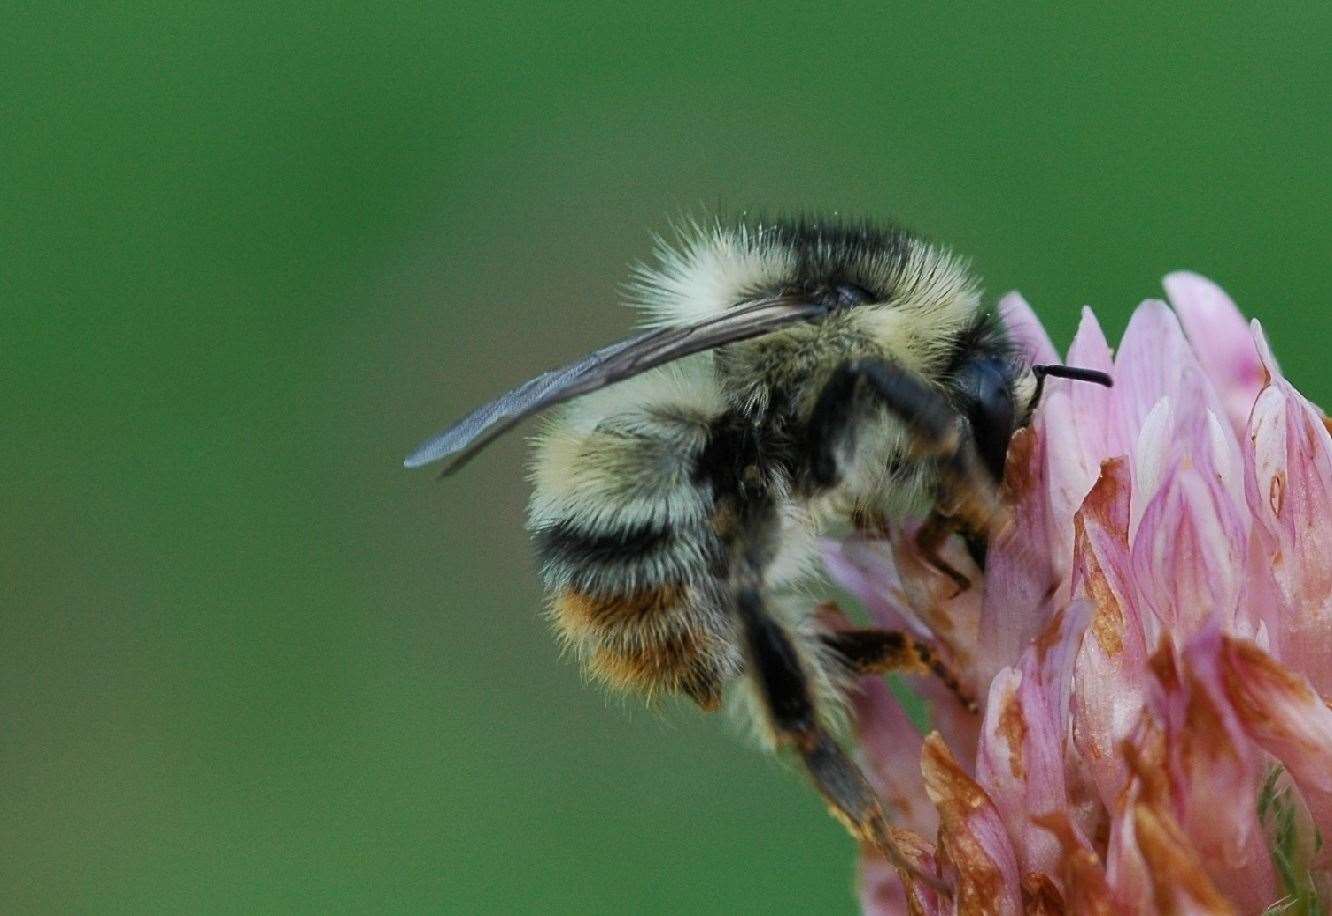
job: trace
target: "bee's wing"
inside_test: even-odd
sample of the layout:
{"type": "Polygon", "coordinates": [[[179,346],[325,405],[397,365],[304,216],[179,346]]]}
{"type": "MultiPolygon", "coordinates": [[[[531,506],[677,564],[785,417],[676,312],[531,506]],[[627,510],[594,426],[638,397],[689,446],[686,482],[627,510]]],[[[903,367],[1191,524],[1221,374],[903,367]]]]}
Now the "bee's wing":
{"type": "Polygon", "coordinates": [[[455,472],[484,446],[528,416],[546,408],[625,379],[685,356],[765,334],[795,323],[821,317],[828,307],[795,298],[772,298],[751,302],[692,325],[654,330],[610,344],[569,365],[547,371],[481,407],[417,447],[404,461],[404,467],[415,468],[449,458],[440,476],[455,472]]]}

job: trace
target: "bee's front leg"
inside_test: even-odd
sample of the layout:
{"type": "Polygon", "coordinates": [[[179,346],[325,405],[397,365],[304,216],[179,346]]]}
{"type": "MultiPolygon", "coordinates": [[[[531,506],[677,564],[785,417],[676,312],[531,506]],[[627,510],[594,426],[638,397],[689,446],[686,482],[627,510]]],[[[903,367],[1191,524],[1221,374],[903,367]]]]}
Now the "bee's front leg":
{"type": "Polygon", "coordinates": [[[908,433],[907,447],[910,458],[931,462],[937,469],[939,494],[935,509],[917,536],[917,545],[928,562],[966,591],[971,581],[939,556],[939,548],[950,534],[957,532],[966,536],[970,553],[983,566],[985,541],[1005,516],[996,481],[983,464],[969,425],[942,393],[912,373],[885,359],[860,359],[842,364],[832,375],[815,402],[806,427],[805,485],[814,492],[831,488],[841,480],[854,457],[856,423],[864,414],[856,406],[863,390],[901,422],[908,433]]]}
{"type": "Polygon", "coordinates": [[[916,547],[924,560],[932,567],[949,578],[957,585],[959,594],[969,589],[971,585],[971,580],[941,556],[939,551],[948,537],[957,531],[957,525],[944,516],[936,512],[931,514],[917,532],[915,539],[916,547]]]}

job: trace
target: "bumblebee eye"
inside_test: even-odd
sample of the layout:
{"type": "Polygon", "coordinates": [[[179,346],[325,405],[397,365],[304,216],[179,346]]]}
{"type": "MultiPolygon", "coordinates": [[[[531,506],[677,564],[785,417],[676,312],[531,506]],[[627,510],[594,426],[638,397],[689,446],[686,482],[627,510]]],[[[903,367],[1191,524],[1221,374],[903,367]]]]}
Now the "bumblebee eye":
{"type": "Polygon", "coordinates": [[[1010,385],[1012,369],[1003,361],[989,356],[967,362],[959,372],[956,380],[979,454],[996,481],[1002,480],[1008,445],[1016,425],[1016,410],[1010,385]]]}
{"type": "Polygon", "coordinates": [[[832,281],[810,286],[806,292],[815,302],[831,310],[838,310],[855,306],[874,301],[874,295],[862,286],[844,281],[832,281]]]}
{"type": "Polygon", "coordinates": [[[838,307],[848,307],[865,303],[873,300],[872,294],[866,289],[856,284],[844,283],[839,283],[834,288],[836,300],[834,304],[838,307]]]}

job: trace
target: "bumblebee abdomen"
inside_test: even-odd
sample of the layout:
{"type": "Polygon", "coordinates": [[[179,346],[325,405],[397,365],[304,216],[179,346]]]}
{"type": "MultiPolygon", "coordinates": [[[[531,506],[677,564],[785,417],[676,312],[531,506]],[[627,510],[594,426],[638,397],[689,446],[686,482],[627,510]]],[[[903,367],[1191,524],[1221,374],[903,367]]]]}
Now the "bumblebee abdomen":
{"type": "Polygon", "coordinates": [[[707,710],[718,707],[724,685],[739,672],[739,657],[728,620],[719,612],[717,603],[691,589],[669,585],[632,592],[594,596],[567,587],[552,595],[551,608],[553,620],[562,637],[577,648],[588,673],[613,688],[646,694],[673,693],[685,694],[707,710]]]}
{"type": "Polygon", "coordinates": [[[721,547],[712,527],[712,495],[697,478],[696,467],[714,421],[724,410],[708,357],[645,375],[578,401],[548,427],[538,441],[534,465],[535,486],[529,520],[547,588],[551,620],[561,639],[575,651],[589,674],[613,687],[650,694],[681,692],[709,709],[719,703],[722,686],[739,672],[740,655],[713,581],[721,547]]]}

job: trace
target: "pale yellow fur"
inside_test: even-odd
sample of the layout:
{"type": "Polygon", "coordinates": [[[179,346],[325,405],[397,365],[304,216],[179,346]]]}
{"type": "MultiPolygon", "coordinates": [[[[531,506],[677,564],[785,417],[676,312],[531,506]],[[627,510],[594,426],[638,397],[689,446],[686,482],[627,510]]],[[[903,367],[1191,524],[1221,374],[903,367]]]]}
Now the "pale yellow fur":
{"type": "Polygon", "coordinates": [[[528,508],[532,527],[568,519],[591,531],[611,522],[633,525],[701,520],[706,508],[702,496],[688,478],[694,458],[706,442],[707,424],[725,409],[712,367],[712,355],[704,352],[593,393],[570,403],[537,434],[532,472],[534,491],[528,508]]]}
{"type": "MultiPolygon", "coordinates": [[[[715,222],[704,227],[693,224],[681,232],[676,247],[659,240],[656,266],[639,265],[629,290],[631,303],[644,311],[651,326],[683,326],[726,311],[756,292],[780,283],[791,275],[796,266],[790,247],[781,243],[772,227],[730,227],[715,222]]],[[[894,298],[883,308],[861,308],[854,313],[858,331],[880,343],[902,366],[924,374],[934,368],[956,333],[976,315],[979,293],[963,262],[943,248],[917,241],[900,273],[897,265],[866,256],[855,267],[870,282],[878,280],[895,287],[894,298]]]]}

